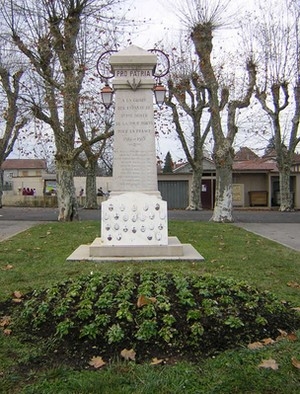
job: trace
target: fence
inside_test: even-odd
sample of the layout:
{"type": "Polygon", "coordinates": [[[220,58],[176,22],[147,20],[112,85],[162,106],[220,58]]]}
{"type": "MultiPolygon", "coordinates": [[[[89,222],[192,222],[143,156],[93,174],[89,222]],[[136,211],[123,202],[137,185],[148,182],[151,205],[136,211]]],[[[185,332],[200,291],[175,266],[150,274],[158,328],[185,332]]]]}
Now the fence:
{"type": "MultiPolygon", "coordinates": [[[[3,194],[2,199],[2,205],[5,206],[28,207],[52,207],[54,208],[58,206],[57,200],[57,196],[27,196],[19,195],[3,194]]],[[[106,201],[106,197],[97,196],[97,203],[100,207],[102,201],[106,201]]],[[[78,197],[78,202],[80,206],[84,206],[85,202],[85,197],[78,197]]]]}

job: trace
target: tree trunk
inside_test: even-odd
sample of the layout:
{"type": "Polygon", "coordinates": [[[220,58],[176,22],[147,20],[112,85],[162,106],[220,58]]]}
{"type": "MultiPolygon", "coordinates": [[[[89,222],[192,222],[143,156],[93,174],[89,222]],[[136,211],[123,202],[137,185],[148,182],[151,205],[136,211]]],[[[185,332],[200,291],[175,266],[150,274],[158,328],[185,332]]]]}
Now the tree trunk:
{"type": "Polygon", "coordinates": [[[211,220],[215,222],[233,222],[232,211],[232,170],[228,167],[216,167],[216,189],[215,204],[213,214],[211,220]]]}
{"type": "Polygon", "coordinates": [[[192,177],[192,181],[190,197],[189,206],[185,209],[194,211],[198,210],[202,210],[201,194],[202,174],[202,164],[201,167],[195,168],[193,171],[192,177]]]}
{"type": "Polygon", "coordinates": [[[292,194],[290,191],[290,170],[287,166],[284,170],[280,170],[279,174],[280,182],[280,206],[279,211],[286,212],[295,210],[293,208],[293,201],[292,194]]]}
{"type": "Polygon", "coordinates": [[[286,212],[293,211],[293,202],[292,195],[290,189],[290,180],[291,168],[293,160],[294,153],[294,149],[287,149],[285,145],[281,141],[280,134],[279,116],[274,120],[278,121],[275,124],[277,133],[275,136],[275,144],[277,156],[277,164],[279,172],[280,190],[280,204],[279,211],[286,212]]]}
{"type": "Polygon", "coordinates": [[[214,156],[216,167],[216,194],[214,212],[211,220],[218,222],[232,222],[232,173],[233,151],[230,141],[224,136],[222,128],[220,112],[222,108],[219,101],[219,85],[211,61],[213,27],[211,23],[198,23],[193,29],[191,36],[195,46],[196,52],[200,60],[199,65],[209,92],[209,103],[211,118],[211,126],[215,145],[214,152],[214,156]]]}
{"type": "Polygon", "coordinates": [[[215,222],[233,222],[232,211],[232,175],[233,153],[233,149],[229,146],[222,149],[219,148],[215,153],[216,175],[216,190],[214,211],[211,220],[215,222]]]}
{"type": "Polygon", "coordinates": [[[86,193],[85,208],[90,209],[96,209],[98,208],[96,190],[96,172],[97,162],[93,160],[89,160],[91,161],[88,161],[88,166],[86,174],[86,193]]]}
{"type": "Polygon", "coordinates": [[[56,160],[57,186],[57,194],[59,211],[58,220],[61,221],[67,221],[78,220],[78,205],[75,190],[73,174],[73,166],[71,162],[67,162],[62,160],[56,160]]]}

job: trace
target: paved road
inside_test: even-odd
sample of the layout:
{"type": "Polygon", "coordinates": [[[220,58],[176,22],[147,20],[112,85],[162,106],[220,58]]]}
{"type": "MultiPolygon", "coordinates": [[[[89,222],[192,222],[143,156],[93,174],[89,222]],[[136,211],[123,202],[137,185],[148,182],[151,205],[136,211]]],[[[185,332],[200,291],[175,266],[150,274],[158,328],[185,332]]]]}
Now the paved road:
{"type": "Polygon", "coordinates": [[[36,225],[40,223],[37,221],[22,221],[12,220],[14,221],[8,220],[2,220],[1,221],[2,217],[0,217],[0,242],[6,239],[8,239],[21,232],[26,230],[31,227],[36,225]]]}
{"type": "MultiPolygon", "coordinates": [[[[300,211],[282,213],[284,212],[254,209],[248,210],[237,210],[239,209],[233,211],[233,216],[235,223],[300,223],[300,211]]],[[[56,221],[58,217],[58,208],[40,208],[18,207],[3,207],[0,211],[0,220],[33,221],[56,221]]],[[[199,211],[171,210],[168,214],[169,219],[174,220],[180,220],[205,221],[209,221],[212,216],[212,211],[207,210],[199,211]]],[[[79,215],[81,220],[100,220],[101,210],[94,210],[80,209],[79,215]]]]}
{"type": "MultiPolygon", "coordinates": [[[[264,210],[235,210],[233,213],[235,224],[257,234],[273,240],[293,249],[300,251],[300,211],[290,212],[283,213],[283,212],[264,210]]],[[[42,222],[57,221],[58,213],[57,208],[38,208],[16,207],[3,207],[0,211],[0,241],[8,238],[21,231],[23,231],[38,223],[42,222]]],[[[168,213],[169,220],[200,221],[209,221],[212,215],[212,211],[199,211],[195,212],[182,210],[173,210],[168,213]]],[[[101,220],[101,210],[92,210],[80,209],[80,220],[101,220]]]]}

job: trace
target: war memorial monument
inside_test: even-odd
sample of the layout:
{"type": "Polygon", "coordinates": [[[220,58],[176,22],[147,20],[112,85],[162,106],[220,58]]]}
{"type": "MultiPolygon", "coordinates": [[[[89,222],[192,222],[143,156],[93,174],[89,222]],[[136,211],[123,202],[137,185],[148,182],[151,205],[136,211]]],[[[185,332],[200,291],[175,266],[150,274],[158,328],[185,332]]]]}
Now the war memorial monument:
{"type": "Polygon", "coordinates": [[[181,244],[177,237],[168,237],[168,219],[167,202],[163,201],[158,189],[154,123],[153,92],[154,82],[153,71],[157,63],[157,55],[133,45],[110,56],[110,64],[114,74],[113,84],[115,95],[115,115],[113,161],[113,186],[109,199],[101,204],[101,237],[97,238],[89,245],[82,245],[69,256],[67,261],[84,260],[100,262],[109,261],[126,261],[135,260],[139,261],[164,260],[204,260],[191,244],[181,244]]]}

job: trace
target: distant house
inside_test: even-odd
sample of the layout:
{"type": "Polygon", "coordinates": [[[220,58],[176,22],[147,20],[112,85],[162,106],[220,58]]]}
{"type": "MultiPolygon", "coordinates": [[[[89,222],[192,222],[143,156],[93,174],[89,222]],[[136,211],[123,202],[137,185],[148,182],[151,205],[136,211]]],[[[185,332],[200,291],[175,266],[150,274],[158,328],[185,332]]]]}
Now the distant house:
{"type": "MultiPolygon", "coordinates": [[[[235,155],[233,166],[233,207],[257,207],[264,206],[269,208],[280,205],[279,180],[279,173],[274,152],[271,152],[267,155],[260,157],[249,148],[243,147],[235,155]]],[[[185,181],[177,182],[176,189],[170,184],[168,188],[168,193],[163,193],[166,186],[162,176],[158,177],[160,190],[164,199],[172,201],[180,196],[186,196],[190,189],[191,176],[192,170],[188,162],[183,164],[175,168],[174,173],[168,179],[169,184],[175,181],[179,175],[186,176],[185,181]]],[[[213,209],[215,192],[216,172],[215,164],[212,160],[205,158],[203,162],[203,173],[201,195],[203,208],[208,209],[213,209]]],[[[295,209],[300,209],[300,155],[295,154],[293,166],[291,168],[291,190],[293,195],[295,209]]],[[[188,205],[186,199],[182,198],[177,203],[176,208],[184,208],[188,205]]]]}
{"type": "Polygon", "coordinates": [[[6,159],[0,168],[3,170],[3,175],[4,189],[9,190],[18,190],[20,193],[23,188],[34,188],[40,194],[42,194],[44,185],[43,177],[47,172],[47,165],[45,160],[39,159],[6,159]]]}
{"type": "Polygon", "coordinates": [[[3,169],[5,174],[12,178],[13,177],[20,177],[37,176],[41,176],[47,169],[47,165],[45,160],[39,159],[6,159],[2,165],[1,169],[3,169]]]}
{"type": "MultiPolygon", "coordinates": [[[[201,194],[202,207],[205,209],[212,209],[214,205],[215,191],[215,187],[216,171],[214,162],[208,158],[204,158],[202,163],[203,167],[201,194]]],[[[187,189],[186,193],[188,196],[187,202],[183,204],[178,203],[176,208],[185,208],[189,205],[190,193],[192,185],[191,183],[192,181],[192,168],[188,163],[184,163],[176,167],[173,172],[173,177],[181,175],[188,174],[187,180],[188,184],[186,185],[187,189]]],[[[161,191],[162,197],[168,201],[168,207],[170,206],[172,209],[172,201],[175,197],[171,189],[169,191],[169,195],[164,198],[164,194],[161,189],[164,186],[162,182],[160,183],[161,176],[159,176],[159,190],[161,191]]]]}
{"type": "MultiPolygon", "coordinates": [[[[272,151],[260,158],[248,148],[243,148],[236,154],[233,166],[233,175],[234,193],[241,195],[240,206],[266,206],[271,207],[280,205],[279,171],[277,165],[275,152],[272,151]]],[[[291,177],[290,181],[294,204],[295,208],[300,209],[300,155],[294,154],[294,162],[291,168],[291,177]]]]}

